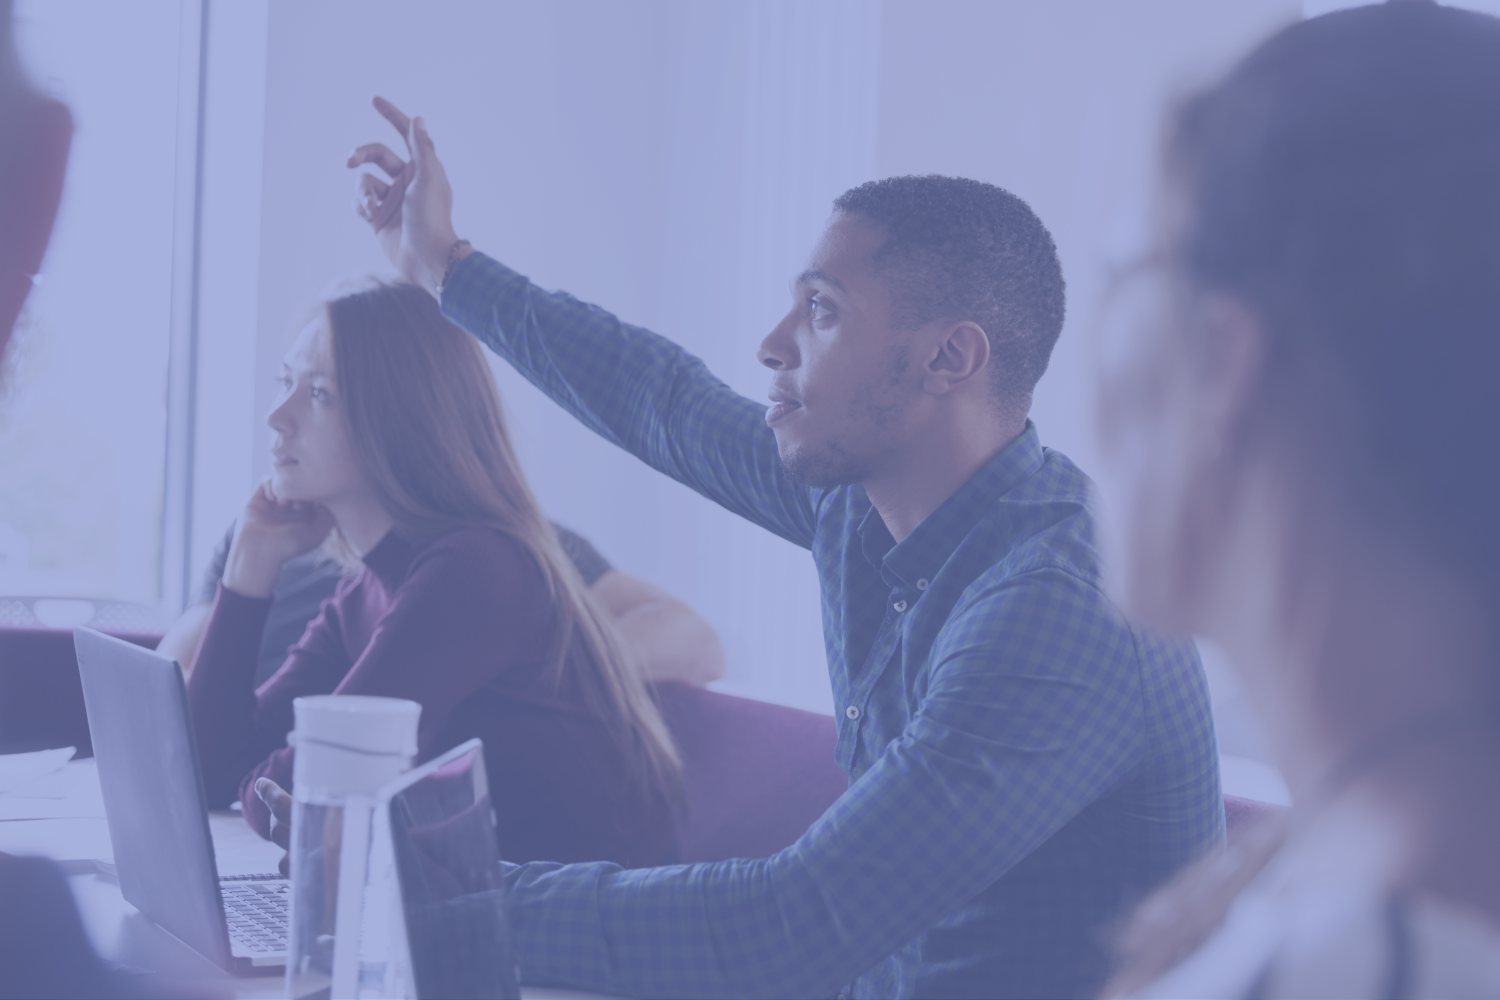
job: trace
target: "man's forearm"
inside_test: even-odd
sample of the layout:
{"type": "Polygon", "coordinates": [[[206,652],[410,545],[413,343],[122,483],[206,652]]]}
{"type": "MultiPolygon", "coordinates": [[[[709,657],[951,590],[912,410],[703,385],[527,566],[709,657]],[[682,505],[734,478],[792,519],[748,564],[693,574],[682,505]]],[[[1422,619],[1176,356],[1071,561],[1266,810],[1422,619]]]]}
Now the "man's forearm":
{"type": "Polygon", "coordinates": [[[525,377],[594,430],[659,468],[670,461],[661,423],[675,408],[674,389],[689,390],[714,381],[698,360],[674,344],[646,330],[628,326],[601,309],[580,302],[563,293],[549,293],[535,287],[527,278],[480,254],[473,254],[456,266],[442,297],[443,313],[509,362],[525,377]]]}
{"type": "Polygon", "coordinates": [[[523,973],[535,981],[562,981],[601,992],[661,996],[831,995],[943,920],[963,912],[998,936],[997,911],[975,900],[1119,780],[1139,750],[1141,704],[1134,686],[1134,640],[1093,588],[1069,575],[1048,571],[996,588],[972,607],[967,628],[956,628],[933,652],[938,661],[920,711],[878,758],[793,846],[769,858],[626,872],[609,865],[531,866],[510,870],[514,932],[523,973]],[[1024,624],[1037,618],[1075,622],[1077,637],[1065,643],[1024,624]]]}
{"type": "Polygon", "coordinates": [[[764,407],[735,393],[708,371],[701,361],[674,343],[647,330],[624,323],[608,312],[559,292],[548,292],[481,253],[474,253],[455,266],[441,298],[444,314],[512,364],[521,374],[593,430],[660,470],[726,507],[801,545],[810,546],[814,524],[810,491],[787,480],[779,461],[775,439],[764,419],[764,407]]]}
{"type": "Polygon", "coordinates": [[[523,980],[529,983],[562,983],[590,990],[636,996],[716,997],[831,996],[878,956],[850,941],[834,943],[837,925],[812,881],[794,871],[797,863],[791,851],[770,858],[628,871],[607,863],[564,865],[541,863],[505,867],[512,934],[523,980]]]}

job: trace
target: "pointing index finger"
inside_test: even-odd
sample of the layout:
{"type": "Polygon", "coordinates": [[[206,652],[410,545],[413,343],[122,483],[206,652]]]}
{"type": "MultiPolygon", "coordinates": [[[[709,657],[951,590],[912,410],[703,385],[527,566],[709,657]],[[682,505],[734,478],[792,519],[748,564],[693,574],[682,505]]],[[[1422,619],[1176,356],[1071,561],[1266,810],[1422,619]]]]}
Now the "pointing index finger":
{"type": "Polygon", "coordinates": [[[262,777],[255,782],[254,789],[257,795],[266,805],[277,819],[283,822],[290,822],[292,798],[285,790],[268,778],[262,777]]]}
{"type": "Polygon", "coordinates": [[[373,100],[373,104],[376,110],[398,130],[405,139],[408,135],[410,128],[410,118],[383,97],[376,96],[373,100]]]}

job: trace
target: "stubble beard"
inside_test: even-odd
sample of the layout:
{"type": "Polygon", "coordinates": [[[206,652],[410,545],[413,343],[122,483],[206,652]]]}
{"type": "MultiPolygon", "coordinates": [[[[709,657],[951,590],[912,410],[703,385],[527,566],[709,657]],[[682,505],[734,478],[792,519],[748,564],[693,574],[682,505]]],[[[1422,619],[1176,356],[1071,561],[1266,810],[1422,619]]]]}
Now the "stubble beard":
{"type": "Polygon", "coordinates": [[[816,489],[829,489],[861,483],[865,477],[866,468],[836,442],[831,442],[820,450],[802,448],[779,456],[783,471],[794,483],[816,489]]]}
{"type": "Polygon", "coordinates": [[[857,455],[838,439],[830,440],[817,449],[800,448],[789,454],[783,453],[779,456],[783,471],[795,483],[817,489],[830,489],[862,483],[868,478],[878,460],[880,441],[888,439],[890,428],[900,421],[905,408],[900,389],[903,377],[909,365],[909,347],[900,344],[891,354],[885,377],[874,385],[867,386],[862,399],[854,408],[852,423],[873,437],[864,455],[857,455]]]}

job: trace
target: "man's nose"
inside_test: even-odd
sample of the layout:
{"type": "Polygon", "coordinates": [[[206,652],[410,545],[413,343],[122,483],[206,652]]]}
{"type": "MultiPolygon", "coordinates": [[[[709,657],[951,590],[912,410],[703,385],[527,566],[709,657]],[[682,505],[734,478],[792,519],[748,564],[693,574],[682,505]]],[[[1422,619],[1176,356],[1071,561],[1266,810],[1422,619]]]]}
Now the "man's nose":
{"type": "Polygon", "coordinates": [[[761,364],[774,370],[797,367],[797,354],[794,335],[796,327],[796,314],[793,310],[764,338],[759,348],[757,356],[761,364]]]}

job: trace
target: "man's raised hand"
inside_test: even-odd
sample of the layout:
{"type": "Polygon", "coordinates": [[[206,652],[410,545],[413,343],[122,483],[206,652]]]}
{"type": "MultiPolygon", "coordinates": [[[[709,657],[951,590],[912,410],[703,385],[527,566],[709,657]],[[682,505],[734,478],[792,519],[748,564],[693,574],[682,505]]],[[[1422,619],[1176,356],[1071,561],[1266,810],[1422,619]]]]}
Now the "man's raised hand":
{"type": "Polygon", "coordinates": [[[437,294],[450,251],[458,240],[452,225],[452,191],[421,117],[411,119],[384,98],[376,97],[373,102],[376,110],[402,134],[409,161],[404,160],[384,144],[374,143],[358,147],[346,162],[350,169],[371,163],[392,178],[388,183],[369,173],[362,173],[357,186],[356,213],[370,224],[388,258],[404,278],[437,294]]]}

